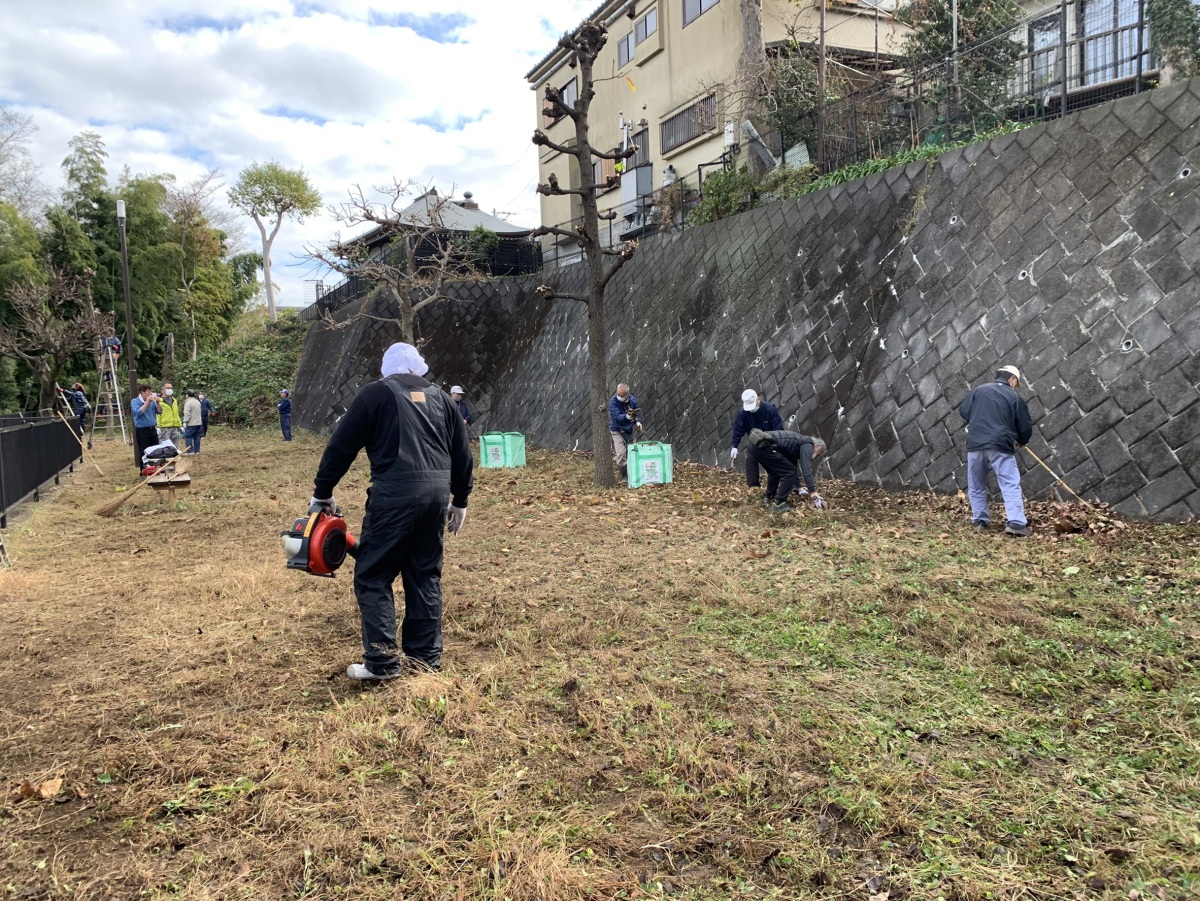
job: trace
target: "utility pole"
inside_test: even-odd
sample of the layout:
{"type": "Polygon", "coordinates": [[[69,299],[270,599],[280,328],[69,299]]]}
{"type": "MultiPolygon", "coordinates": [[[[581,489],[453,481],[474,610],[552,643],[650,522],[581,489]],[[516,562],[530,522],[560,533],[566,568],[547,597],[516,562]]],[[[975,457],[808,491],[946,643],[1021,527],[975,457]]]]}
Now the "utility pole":
{"type": "MultiPolygon", "coordinates": [[[[131,399],[137,396],[136,348],[133,335],[131,294],[126,229],[126,209],[123,199],[116,202],[119,237],[119,243],[122,266],[125,313],[125,347],[128,357],[129,397],[131,399]]],[[[133,440],[133,449],[135,466],[141,467],[141,461],[137,441],[133,440]]],[[[113,379],[117,378],[114,372],[113,379]]]]}
{"type": "Polygon", "coordinates": [[[826,65],[826,0],[819,0],[819,50],[818,73],[817,121],[817,164],[819,172],[825,173],[824,163],[825,125],[826,65]]]}

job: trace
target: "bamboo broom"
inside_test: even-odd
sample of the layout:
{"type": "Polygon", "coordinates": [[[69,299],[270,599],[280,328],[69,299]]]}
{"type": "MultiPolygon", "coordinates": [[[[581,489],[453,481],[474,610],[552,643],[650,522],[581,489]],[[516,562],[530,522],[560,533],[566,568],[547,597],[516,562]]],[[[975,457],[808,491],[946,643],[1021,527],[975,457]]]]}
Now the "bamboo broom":
{"type": "Polygon", "coordinates": [[[178,459],[178,456],[164,461],[138,484],[128,491],[122,493],[99,507],[95,511],[96,515],[103,516],[108,516],[114,513],[135,493],[146,485],[153,477],[161,472],[178,459]]]}

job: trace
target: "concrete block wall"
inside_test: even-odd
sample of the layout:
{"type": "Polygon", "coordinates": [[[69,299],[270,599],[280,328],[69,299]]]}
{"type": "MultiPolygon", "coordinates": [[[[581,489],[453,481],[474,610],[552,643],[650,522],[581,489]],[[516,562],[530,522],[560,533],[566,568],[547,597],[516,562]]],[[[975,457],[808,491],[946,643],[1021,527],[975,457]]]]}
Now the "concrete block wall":
{"type": "MultiPolygon", "coordinates": [[[[952,491],[965,486],[964,434],[956,407],[966,392],[1008,362],[1021,367],[1036,428],[1031,447],[1078,492],[1134,515],[1181,521],[1200,511],[1200,79],[1097,107],[1045,125],[699,228],[652,237],[610,284],[608,309],[609,381],[629,381],[644,408],[649,437],[671,442],[677,458],[725,465],[738,394],[747,386],[759,388],[795,429],[825,437],[837,475],[882,485],[952,491]]],[[[438,382],[464,384],[484,429],[517,430],[544,447],[589,449],[585,311],[580,303],[538,299],[539,276],[457,286],[457,299],[422,311],[417,325],[438,382]]],[[[299,425],[321,431],[331,427],[361,383],[378,375],[378,360],[395,333],[386,323],[356,317],[356,306],[339,312],[344,329],[315,326],[308,339],[294,397],[299,425]]],[[[1023,465],[1026,494],[1045,497],[1053,482],[1040,467],[1023,465]]],[[[544,276],[566,290],[580,291],[584,272],[579,265],[544,276]]],[[[375,315],[389,315],[386,296],[359,302],[375,315]]]]}

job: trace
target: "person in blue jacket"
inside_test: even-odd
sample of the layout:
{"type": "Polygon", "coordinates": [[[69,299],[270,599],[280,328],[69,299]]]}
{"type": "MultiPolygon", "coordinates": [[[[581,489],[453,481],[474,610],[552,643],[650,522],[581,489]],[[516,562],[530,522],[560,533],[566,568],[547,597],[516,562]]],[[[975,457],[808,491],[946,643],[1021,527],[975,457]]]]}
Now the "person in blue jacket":
{"type": "MultiPolygon", "coordinates": [[[[741,395],[742,407],[734,421],[730,454],[731,466],[739,454],[739,446],[743,438],[753,429],[759,429],[765,432],[785,429],[780,415],[773,405],[763,402],[761,396],[755,389],[747,388],[741,395]]],[[[746,483],[749,488],[756,488],[760,486],[760,467],[756,447],[748,442],[745,457],[745,467],[746,483]]]]}
{"type": "Polygon", "coordinates": [[[622,383],[617,386],[616,391],[609,401],[608,408],[610,419],[610,433],[612,438],[614,463],[618,468],[622,479],[628,479],[628,445],[632,443],[634,430],[640,435],[644,431],[637,399],[631,392],[628,384],[622,383]]]}
{"type": "Polygon", "coordinates": [[[280,425],[284,441],[289,443],[292,439],[291,421],[292,405],[290,398],[290,392],[287,388],[280,391],[281,400],[276,404],[280,419],[280,425]]]}
{"type": "Polygon", "coordinates": [[[1003,498],[1006,520],[1005,533],[1022,538],[1028,535],[1028,525],[1024,510],[1019,471],[1015,455],[1016,447],[1026,445],[1032,436],[1032,423],[1027,404],[1017,392],[1021,379],[1020,371],[1014,366],[1004,366],[997,370],[994,380],[971,391],[960,405],[959,413],[967,423],[967,466],[968,492],[974,527],[985,530],[990,524],[987,491],[987,477],[989,470],[994,472],[1003,498]]]}
{"type": "Polygon", "coordinates": [[[91,409],[91,405],[87,398],[85,386],[81,382],[76,382],[71,389],[63,392],[64,396],[68,402],[73,412],[80,420],[81,433],[85,433],[87,428],[88,414],[91,409]]]}
{"type": "Polygon", "coordinates": [[[464,397],[464,390],[461,386],[455,385],[450,388],[450,398],[454,402],[465,425],[469,426],[474,421],[464,397]]]}

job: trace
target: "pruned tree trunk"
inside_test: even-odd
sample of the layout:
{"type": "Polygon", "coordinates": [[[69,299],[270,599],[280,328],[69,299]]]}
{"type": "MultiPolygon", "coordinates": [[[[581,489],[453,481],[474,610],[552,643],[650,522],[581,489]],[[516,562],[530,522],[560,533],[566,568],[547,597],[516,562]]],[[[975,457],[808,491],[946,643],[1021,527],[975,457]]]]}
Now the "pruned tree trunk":
{"type": "Polygon", "coordinates": [[[546,285],[539,287],[538,296],[575,300],[585,303],[588,313],[588,350],[589,398],[594,464],[594,482],[597,487],[610,488],[616,485],[612,459],[608,449],[609,425],[608,420],[607,333],[605,321],[605,295],[607,284],[636,250],[636,242],[628,242],[619,251],[603,247],[599,239],[599,219],[592,159],[625,159],[637,153],[637,146],[605,153],[594,150],[590,144],[588,114],[594,97],[593,70],[595,59],[606,42],[608,32],[601,22],[587,21],[560,40],[559,46],[572,53],[579,72],[578,98],[572,106],[565,105],[560,90],[547,86],[545,98],[556,116],[568,116],[575,124],[575,144],[570,146],[551,141],[541,130],[535,131],[533,143],[551,148],[566,156],[574,156],[579,165],[579,187],[564,189],[553,172],[537,191],[547,195],[575,195],[581,197],[582,223],[576,231],[568,231],[552,226],[543,226],[533,232],[535,236],[553,234],[581,242],[587,274],[587,293],[582,295],[567,294],[546,285]],[[605,256],[615,256],[612,266],[605,267],[605,256]]]}

